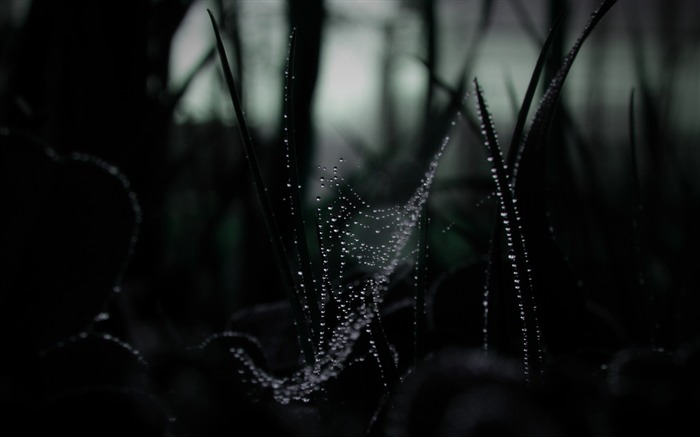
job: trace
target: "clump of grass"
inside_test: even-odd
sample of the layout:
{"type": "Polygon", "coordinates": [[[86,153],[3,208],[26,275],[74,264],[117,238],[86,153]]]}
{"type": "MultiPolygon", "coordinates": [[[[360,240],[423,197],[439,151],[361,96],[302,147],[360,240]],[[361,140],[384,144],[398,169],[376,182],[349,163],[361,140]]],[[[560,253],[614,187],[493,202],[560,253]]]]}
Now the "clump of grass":
{"type": "Polygon", "coordinates": [[[537,305],[533,294],[532,271],[528,257],[528,252],[519,211],[512,186],[509,180],[499,143],[495,132],[492,119],[487,107],[477,80],[475,78],[474,83],[478,101],[478,109],[482,124],[485,145],[488,150],[489,156],[488,160],[493,164],[491,170],[496,186],[496,192],[499,200],[501,221],[506,238],[507,256],[513,273],[513,291],[516,298],[521,326],[521,336],[523,359],[523,369],[526,380],[530,381],[531,373],[531,355],[533,348],[538,357],[537,367],[541,367],[542,355],[541,335],[537,318],[537,305]],[[529,337],[530,323],[533,323],[536,336],[533,342],[529,337]]]}
{"type": "MultiPolygon", "coordinates": [[[[505,232],[507,255],[512,275],[512,292],[505,295],[514,297],[520,322],[521,339],[519,344],[522,350],[524,373],[527,380],[531,379],[531,366],[535,365],[539,373],[543,372],[545,344],[539,321],[539,313],[535,288],[538,276],[545,274],[538,269],[545,269],[547,264],[536,258],[534,264],[529,257],[544,257],[548,255],[541,250],[550,244],[549,223],[544,200],[545,189],[542,177],[544,165],[544,146],[564,82],[583,43],[600,21],[614,4],[615,0],[605,0],[593,14],[543,95],[526,136],[521,140],[529,110],[551,42],[561,20],[560,16],[544,43],[519,112],[510,147],[507,162],[503,158],[495,129],[482,92],[475,78],[474,82],[477,98],[477,105],[485,144],[487,148],[500,209],[500,221],[494,227],[492,245],[501,246],[500,229],[505,232]],[[533,363],[530,354],[536,354],[537,360],[533,363]],[[536,249],[531,251],[530,244],[536,249]]],[[[485,320],[488,313],[488,301],[490,293],[486,287],[485,296],[485,320]]],[[[488,344],[488,320],[485,321],[485,349],[488,344]]],[[[492,256],[500,256],[500,251],[492,247],[492,256]]],[[[488,268],[501,261],[492,258],[488,268]]]]}

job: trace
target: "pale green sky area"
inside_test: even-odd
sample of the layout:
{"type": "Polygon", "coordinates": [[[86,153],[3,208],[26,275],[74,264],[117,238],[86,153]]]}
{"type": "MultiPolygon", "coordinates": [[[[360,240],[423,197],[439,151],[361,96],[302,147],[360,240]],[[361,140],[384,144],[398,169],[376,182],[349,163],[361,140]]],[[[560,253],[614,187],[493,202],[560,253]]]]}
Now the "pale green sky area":
{"type": "MultiPolygon", "coordinates": [[[[352,159],[352,151],[343,149],[343,132],[350,132],[371,147],[381,147],[380,80],[381,65],[387,50],[382,29],[392,19],[397,29],[391,52],[395,60],[391,85],[399,99],[397,107],[401,132],[413,133],[421,115],[426,73],[416,56],[422,56],[419,16],[399,0],[328,0],[329,19],[325,35],[314,113],[319,141],[318,163],[331,163],[341,156],[352,159]]],[[[585,44],[564,87],[564,97],[573,108],[596,106],[593,117],[599,129],[617,131],[625,123],[630,90],[638,85],[633,62],[629,28],[634,25],[644,29],[644,47],[652,77],[663,77],[658,40],[659,27],[654,15],[655,0],[618,1],[618,3],[585,44]]],[[[246,55],[244,62],[244,102],[249,123],[263,135],[273,135],[277,128],[281,100],[281,81],[288,41],[284,0],[240,0],[241,35],[246,55]]],[[[483,87],[498,128],[505,137],[515,118],[507,93],[507,81],[511,79],[519,100],[523,96],[540,49],[525,30],[514,11],[511,0],[495,0],[490,30],[480,46],[474,74],[483,87]]],[[[438,2],[440,75],[453,84],[466,55],[468,43],[473,37],[481,12],[481,0],[443,0],[438,2]]],[[[192,8],[173,44],[171,75],[172,84],[178,86],[214,42],[207,12],[208,0],[199,0],[192,8]]],[[[178,121],[195,121],[215,117],[233,121],[233,116],[224,86],[217,78],[219,66],[217,62],[208,64],[191,86],[178,111],[178,121]]],[[[684,126],[697,126],[698,103],[700,99],[700,76],[698,52],[696,48],[683,53],[677,81],[685,87],[680,99],[677,120],[684,126]]],[[[569,2],[574,11],[569,19],[567,40],[571,46],[599,1],[569,2]]],[[[520,0],[535,27],[543,37],[547,27],[545,0],[520,0]]],[[[677,25],[693,30],[692,14],[688,14],[688,22],[677,25]]]]}

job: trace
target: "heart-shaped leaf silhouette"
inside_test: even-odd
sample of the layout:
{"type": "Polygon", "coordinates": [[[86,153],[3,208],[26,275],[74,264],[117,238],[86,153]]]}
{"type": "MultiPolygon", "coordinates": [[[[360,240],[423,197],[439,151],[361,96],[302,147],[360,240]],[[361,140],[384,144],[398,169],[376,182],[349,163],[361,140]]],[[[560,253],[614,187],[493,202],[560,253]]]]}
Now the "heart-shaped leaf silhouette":
{"type": "Polygon", "coordinates": [[[94,157],[78,154],[59,156],[51,149],[30,136],[12,132],[0,133],[0,151],[2,166],[2,196],[5,201],[5,225],[2,229],[2,263],[0,263],[2,337],[7,343],[29,350],[43,349],[87,326],[103,310],[111,293],[118,288],[136,239],[139,216],[138,204],[126,178],[114,167],[94,157]]]}

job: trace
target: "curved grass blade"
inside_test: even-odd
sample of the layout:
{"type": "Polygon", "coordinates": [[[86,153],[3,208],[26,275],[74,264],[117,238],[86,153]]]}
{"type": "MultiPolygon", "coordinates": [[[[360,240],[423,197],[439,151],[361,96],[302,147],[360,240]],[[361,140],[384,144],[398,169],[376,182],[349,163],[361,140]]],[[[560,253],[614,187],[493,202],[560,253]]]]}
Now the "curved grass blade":
{"type": "Polygon", "coordinates": [[[369,324],[367,328],[367,332],[369,336],[371,346],[375,352],[375,357],[379,366],[379,369],[387,391],[393,389],[399,381],[398,371],[381,319],[378,315],[378,308],[374,309],[376,315],[369,324]]]}
{"type": "MultiPolygon", "coordinates": [[[[549,33],[543,45],[534,69],[525,95],[519,110],[510,145],[508,152],[505,170],[510,181],[515,163],[520,151],[522,135],[532,101],[544,67],[547,55],[555,34],[559,29],[563,20],[563,13],[558,18],[549,33]]],[[[489,304],[490,300],[489,289],[495,285],[491,283],[495,275],[494,269],[500,262],[500,250],[495,250],[501,246],[502,221],[496,220],[493,226],[491,240],[491,249],[489,253],[489,260],[487,265],[486,280],[484,291],[484,304],[483,315],[484,319],[483,342],[484,351],[489,349],[489,304]]],[[[497,292],[504,293],[504,290],[493,290],[497,292]]]]}
{"type": "Polygon", "coordinates": [[[600,7],[594,12],[578,39],[565,58],[561,66],[547,88],[541,100],[530,129],[527,134],[523,145],[519,148],[512,169],[514,179],[513,183],[516,187],[517,173],[527,155],[533,156],[538,155],[542,147],[551,124],[561,90],[565,80],[582,45],[597,25],[618,0],[604,0],[600,7]]]}
{"type": "Polygon", "coordinates": [[[543,45],[534,69],[525,95],[519,111],[517,121],[513,133],[510,146],[507,157],[507,168],[509,172],[509,178],[512,177],[512,170],[516,162],[517,157],[520,153],[521,143],[525,125],[532,101],[534,97],[536,89],[541,77],[546,61],[547,55],[555,35],[558,31],[563,21],[563,12],[557,19],[554,25],[550,31],[543,45]]]}
{"type": "Polygon", "coordinates": [[[301,194],[301,179],[299,175],[299,160],[297,152],[295,132],[294,101],[294,65],[296,45],[296,29],[294,29],[290,37],[290,43],[287,68],[285,74],[285,87],[286,91],[285,104],[285,124],[284,129],[287,165],[287,170],[290,176],[289,186],[290,190],[292,212],[296,236],[295,240],[300,264],[301,280],[301,295],[304,303],[303,308],[306,313],[307,307],[311,322],[312,334],[317,343],[320,338],[321,323],[320,306],[320,292],[318,288],[319,282],[314,273],[308,246],[306,231],[306,223],[303,213],[301,194]]]}
{"type": "Polygon", "coordinates": [[[494,4],[493,0],[482,0],[480,21],[478,26],[482,29],[486,29],[490,26],[493,13],[493,8],[494,4]]]}
{"type": "MultiPolygon", "coordinates": [[[[514,196],[520,206],[519,234],[529,242],[533,253],[532,260],[533,269],[530,274],[540,282],[564,281],[569,285],[570,279],[555,272],[546,276],[542,273],[553,264],[561,260],[551,234],[546,203],[544,148],[548,138],[548,134],[557,108],[561,91],[565,80],[582,45],[596,26],[617,1],[615,0],[604,0],[598,9],[593,14],[577,40],[567,55],[543,94],[531,125],[522,144],[517,149],[513,164],[509,169],[510,173],[509,188],[514,191],[514,196]]],[[[548,300],[547,305],[552,308],[545,314],[547,320],[557,319],[560,309],[548,300]]],[[[535,312],[537,308],[534,294],[530,296],[533,300],[528,310],[535,312]]],[[[549,288],[542,288],[538,293],[547,295],[549,288]]],[[[551,339],[556,338],[558,333],[550,331],[551,339]]],[[[539,336],[538,323],[534,324],[539,336]]],[[[562,145],[553,143],[553,147],[562,145]]]]}
{"type": "Polygon", "coordinates": [[[430,117],[432,106],[434,99],[433,88],[431,79],[435,74],[437,62],[437,44],[436,35],[437,31],[436,0],[422,0],[422,17],[423,21],[426,50],[426,65],[428,69],[428,76],[424,112],[424,130],[426,130],[430,122],[430,117]]]}
{"type": "Polygon", "coordinates": [[[532,292],[532,279],[525,242],[525,237],[521,230],[520,219],[513,190],[509,182],[508,175],[491,117],[477,79],[473,79],[477,100],[477,109],[482,125],[482,132],[492,166],[491,171],[496,186],[500,209],[501,222],[506,235],[508,254],[513,276],[513,285],[520,314],[524,374],[527,381],[530,380],[532,366],[529,331],[534,328],[536,335],[534,346],[538,352],[539,366],[542,360],[539,328],[536,315],[536,306],[532,292]],[[533,316],[534,327],[529,326],[530,315],[533,316]],[[526,303],[526,299],[532,303],[529,312],[526,303]]]}
{"type": "MultiPolygon", "coordinates": [[[[241,7],[238,2],[232,2],[232,4],[229,3],[230,7],[230,19],[233,23],[232,29],[227,32],[230,36],[232,44],[237,76],[239,80],[240,85],[237,91],[241,102],[245,101],[243,94],[244,90],[242,85],[243,81],[243,46],[240,33],[241,31],[240,22],[242,18],[240,12],[241,7]]],[[[219,10],[224,11],[223,4],[221,4],[219,10]]]]}
{"type": "Polygon", "coordinates": [[[304,314],[299,294],[295,286],[293,273],[289,263],[286,250],[274,214],[262,177],[259,164],[253,147],[252,138],[246,122],[240,99],[237,93],[231,69],[229,65],[222,39],[219,32],[217,23],[211,11],[208,10],[214,31],[220,60],[238,123],[245,154],[253,180],[253,185],[262,208],[264,221],[278,267],[281,273],[286,292],[289,299],[300,345],[307,364],[314,363],[313,345],[308,322],[304,314]]]}

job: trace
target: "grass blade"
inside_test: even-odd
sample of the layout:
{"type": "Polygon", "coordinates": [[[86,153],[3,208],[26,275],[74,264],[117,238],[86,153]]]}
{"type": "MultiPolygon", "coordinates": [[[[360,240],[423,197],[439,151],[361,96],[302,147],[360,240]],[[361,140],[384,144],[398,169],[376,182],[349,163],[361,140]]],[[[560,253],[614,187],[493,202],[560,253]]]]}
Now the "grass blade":
{"type": "MultiPolygon", "coordinates": [[[[520,207],[521,228],[518,232],[529,244],[532,255],[532,276],[538,284],[548,284],[537,290],[543,304],[545,325],[565,322],[576,332],[580,332],[580,315],[572,309],[570,303],[579,297],[575,292],[565,293],[560,289],[573,290],[573,278],[566,274],[564,269],[552,269],[552,265],[559,265],[562,261],[561,254],[552,238],[546,200],[544,152],[564,82],[582,45],[597,25],[616,2],[616,0],[604,0],[598,9],[593,14],[577,40],[566,56],[547,87],[538,107],[531,125],[522,144],[518,147],[513,163],[509,168],[511,173],[509,182],[520,207]],[[566,313],[568,317],[561,317],[566,313]]],[[[566,348],[567,339],[555,330],[548,330],[548,347],[566,348]]],[[[533,303],[531,309],[536,310],[537,306],[533,303]]],[[[537,319],[535,326],[539,335],[537,319]]],[[[562,145],[556,142],[553,147],[562,145]]]]}
{"type": "Polygon", "coordinates": [[[313,345],[308,321],[304,315],[299,294],[295,286],[293,273],[290,265],[279,228],[276,222],[272,207],[264,185],[259,165],[252,142],[252,138],[246,122],[240,99],[237,93],[233,76],[215,18],[210,10],[208,10],[214,31],[220,60],[238,123],[245,155],[253,180],[253,185],[257,196],[263,210],[263,217],[267,231],[278,267],[281,273],[286,292],[289,299],[298,336],[303,354],[307,364],[314,363],[313,345]]]}
{"type": "Polygon", "coordinates": [[[437,62],[437,44],[436,35],[437,27],[436,4],[437,0],[423,0],[422,16],[424,28],[424,33],[426,49],[426,65],[428,69],[428,76],[424,112],[424,130],[427,130],[430,120],[431,111],[434,98],[433,89],[431,78],[435,75],[437,62]]]}
{"type": "Polygon", "coordinates": [[[309,251],[306,230],[306,223],[303,212],[301,196],[301,179],[299,175],[299,159],[297,155],[297,149],[295,133],[294,100],[294,65],[296,45],[296,28],[291,35],[287,69],[285,73],[285,87],[287,91],[285,106],[285,125],[284,129],[287,165],[287,170],[291,176],[289,185],[290,191],[292,212],[296,236],[295,240],[299,258],[302,281],[300,292],[305,303],[304,308],[308,308],[309,315],[311,322],[312,334],[317,342],[321,328],[320,303],[320,292],[317,286],[321,283],[315,277],[309,251]]]}
{"type": "Polygon", "coordinates": [[[370,347],[374,349],[375,355],[383,381],[388,392],[394,388],[399,381],[399,375],[392,351],[390,347],[379,315],[378,308],[374,308],[375,315],[367,328],[367,333],[370,339],[370,347]]]}
{"type": "Polygon", "coordinates": [[[509,172],[512,172],[517,159],[521,152],[521,142],[528,113],[544,68],[551,44],[563,21],[563,14],[560,14],[548,35],[543,45],[534,69],[524,98],[519,111],[517,121],[513,133],[507,159],[507,168],[509,172]]]}
{"type": "Polygon", "coordinates": [[[479,29],[486,29],[490,26],[493,13],[493,8],[494,4],[493,0],[482,0],[480,21],[479,22],[479,29]]]}
{"type": "Polygon", "coordinates": [[[532,363],[529,331],[534,329],[537,335],[534,344],[541,362],[541,350],[539,330],[536,315],[536,307],[532,290],[532,284],[527,251],[525,245],[525,239],[520,226],[520,217],[516,204],[513,190],[509,182],[508,175],[490,114],[477,79],[473,79],[477,100],[477,107],[482,126],[482,132],[492,167],[491,172],[496,185],[500,208],[501,222],[506,235],[508,251],[507,256],[511,263],[513,278],[513,287],[520,312],[521,326],[521,334],[524,372],[526,380],[530,380],[532,363]],[[533,316],[534,326],[529,326],[530,312],[533,316]],[[528,310],[526,299],[533,304],[528,310]]]}
{"type": "Polygon", "coordinates": [[[578,39],[565,58],[562,64],[546,90],[542,98],[523,146],[519,149],[519,153],[515,160],[512,170],[515,184],[517,180],[517,174],[526,155],[538,155],[543,145],[554,115],[559,96],[565,80],[582,45],[596,26],[618,0],[605,0],[601,5],[598,10],[594,12],[578,39]]]}

